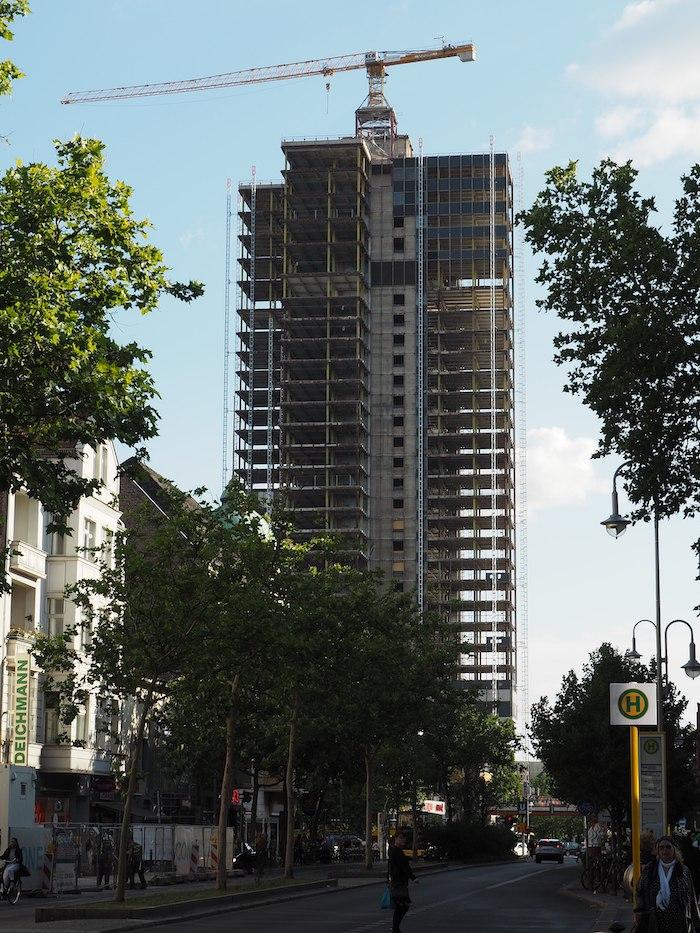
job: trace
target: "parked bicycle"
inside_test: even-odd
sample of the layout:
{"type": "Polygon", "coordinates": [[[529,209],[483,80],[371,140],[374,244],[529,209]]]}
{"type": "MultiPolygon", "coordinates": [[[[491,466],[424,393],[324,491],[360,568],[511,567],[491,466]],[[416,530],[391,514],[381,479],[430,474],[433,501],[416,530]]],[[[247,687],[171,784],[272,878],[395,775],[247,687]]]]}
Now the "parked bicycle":
{"type": "Polygon", "coordinates": [[[605,893],[609,891],[615,893],[623,887],[623,883],[626,865],[622,860],[611,857],[604,857],[594,861],[583,869],[580,878],[581,884],[584,889],[589,891],[605,893]]]}

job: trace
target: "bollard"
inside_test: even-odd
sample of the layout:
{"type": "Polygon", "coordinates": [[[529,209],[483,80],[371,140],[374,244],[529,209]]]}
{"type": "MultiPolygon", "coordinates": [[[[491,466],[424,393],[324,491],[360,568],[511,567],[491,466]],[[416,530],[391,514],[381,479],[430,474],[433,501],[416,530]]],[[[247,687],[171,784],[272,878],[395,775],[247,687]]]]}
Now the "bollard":
{"type": "Polygon", "coordinates": [[[190,871],[190,877],[195,879],[199,865],[199,846],[197,843],[193,843],[191,848],[190,871]]]}

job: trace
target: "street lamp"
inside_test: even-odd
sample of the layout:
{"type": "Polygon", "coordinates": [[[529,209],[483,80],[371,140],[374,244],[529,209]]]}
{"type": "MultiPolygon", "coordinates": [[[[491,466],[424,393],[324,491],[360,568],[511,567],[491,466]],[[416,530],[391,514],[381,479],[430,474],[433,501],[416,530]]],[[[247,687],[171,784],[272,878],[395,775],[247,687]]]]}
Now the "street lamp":
{"type": "Polygon", "coordinates": [[[611,515],[601,523],[612,537],[616,538],[623,534],[627,527],[631,522],[622,516],[619,511],[618,494],[616,486],[616,481],[617,477],[623,469],[630,464],[625,461],[615,472],[613,478],[612,503],[612,508],[611,515]]]}
{"type": "MultiPolygon", "coordinates": [[[[689,659],[681,667],[689,678],[694,679],[700,676],[700,664],[696,657],[696,648],[692,626],[686,621],[682,619],[674,619],[666,625],[664,632],[664,654],[661,658],[661,664],[666,681],[669,681],[668,666],[668,631],[671,626],[678,622],[685,624],[690,629],[689,659]]],[[[655,623],[649,619],[642,619],[634,624],[632,632],[632,648],[625,651],[625,658],[636,661],[641,660],[642,656],[637,650],[635,633],[637,625],[643,622],[648,623],[655,627],[655,623]]]]}
{"type": "Polygon", "coordinates": [[[690,631],[691,640],[689,646],[689,659],[682,667],[688,677],[694,679],[700,676],[700,664],[696,658],[696,648],[694,640],[694,633],[691,625],[686,620],[680,619],[674,619],[666,625],[664,635],[665,656],[663,659],[665,665],[666,679],[668,682],[668,631],[671,626],[676,623],[681,623],[687,626],[690,631]]]}
{"type": "Polygon", "coordinates": [[[637,650],[636,645],[636,639],[635,634],[636,628],[640,623],[645,622],[649,623],[655,628],[655,623],[649,619],[640,619],[634,624],[632,632],[632,648],[627,650],[625,653],[625,657],[631,660],[637,661],[641,660],[642,656],[637,650]]]}
{"type": "MultiPolygon", "coordinates": [[[[658,731],[662,733],[664,729],[663,716],[663,701],[662,660],[660,577],[659,542],[659,530],[658,511],[654,505],[654,542],[655,564],[655,610],[656,621],[651,623],[655,626],[656,642],[656,683],[658,731]]],[[[619,514],[618,496],[616,484],[617,477],[628,467],[632,465],[630,461],[625,461],[618,467],[613,476],[612,503],[612,511],[610,516],[602,522],[609,534],[615,538],[619,537],[631,522],[619,514]]],[[[633,639],[633,652],[636,648],[633,639]]]]}

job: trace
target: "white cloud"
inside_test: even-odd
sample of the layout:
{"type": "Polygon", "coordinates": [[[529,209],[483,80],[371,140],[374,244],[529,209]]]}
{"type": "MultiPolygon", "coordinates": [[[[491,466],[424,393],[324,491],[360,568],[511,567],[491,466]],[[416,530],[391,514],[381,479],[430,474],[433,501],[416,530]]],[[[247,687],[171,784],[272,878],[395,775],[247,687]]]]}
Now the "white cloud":
{"type": "Polygon", "coordinates": [[[700,99],[700,58],[697,47],[700,31],[692,30],[684,38],[678,37],[672,43],[662,42],[630,52],[614,46],[610,60],[593,63],[586,67],[567,68],[568,75],[601,92],[619,98],[641,98],[650,103],[663,102],[673,104],[700,99]]]}
{"type": "Polygon", "coordinates": [[[619,18],[612,26],[612,31],[617,31],[636,27],[637,26],[665,8],[675,5],[684,0],[635,0],[635,2],[628,3],[623,9],[619,18]]]}
{"type": "Polygon", "coordinates": [[[659,112],[654,115],[650,124],[644,132],[637,136],[618,142],[612,156],[616,161],[621,162],[631,158],[640,167],[646,167],[675,156],[684,155],[696,159],[700,148],[700,108],[682,108],[678,107],[659,112]]]}
{"type": "Polygon", "coordinates": [[[620,105],[606,111],[596,119],[596,129],[599,135],[607,139],[618,138],[639,127],[644,118],[644,111],[639,107],[631,107],[620,105]]]}
{"type": "Polygon", "coordinates": [[[520,135],[515,144],[515,150],[524,154],[528,154],[548,149],[552,145],[553,135],[551,130],[547,128],[538,128],[528,124],[522,128],[520,135]]]}
{"type": "Polygon", "coordinates": [[[527,466],[528,482],[528,511],[532,513],[539,510],[584,505],[590,494],[602,491],[606,488],[597,475],[591,458],[596,448],[596,442],[591,438],[586,437],[570,438],[562,427],[552,426],[528,430],[527,466]]]}

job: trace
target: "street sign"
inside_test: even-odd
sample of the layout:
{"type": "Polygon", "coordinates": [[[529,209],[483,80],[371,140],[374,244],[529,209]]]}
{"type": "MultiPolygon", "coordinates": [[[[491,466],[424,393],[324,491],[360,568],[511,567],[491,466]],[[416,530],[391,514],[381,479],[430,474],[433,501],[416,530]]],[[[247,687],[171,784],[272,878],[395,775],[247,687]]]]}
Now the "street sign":
{"type": "Polygon", "coordinates": [[[446,806],[444,801],[438,800],[424,800],[422,806],[422,812],[435,814],[444,816],[446,812],[446,806]]]}
{"type": "Polygon", "coordinates": [[[527,812],[527,801],[523,800],[519,800],[517,807],[517,811],[519,814],[523,814],[527,812]]]}
{"type": "Polygon", "coordinates": [[[656,732],[644,732],[639,735],[640,796],[641,808],[641,830],[652,830],[657,839],[665,833],[664,803],[663,799],[664,749],[663,734],[656,732]]]}
{"type": "Polygon", "coordinates": [[[632,682],[623,684],[617,683],[610,683],[610,721],[611,725],[636,726],[655,726],[657,722],[656,695],[656,684],[641,684],[632,682]]]}

